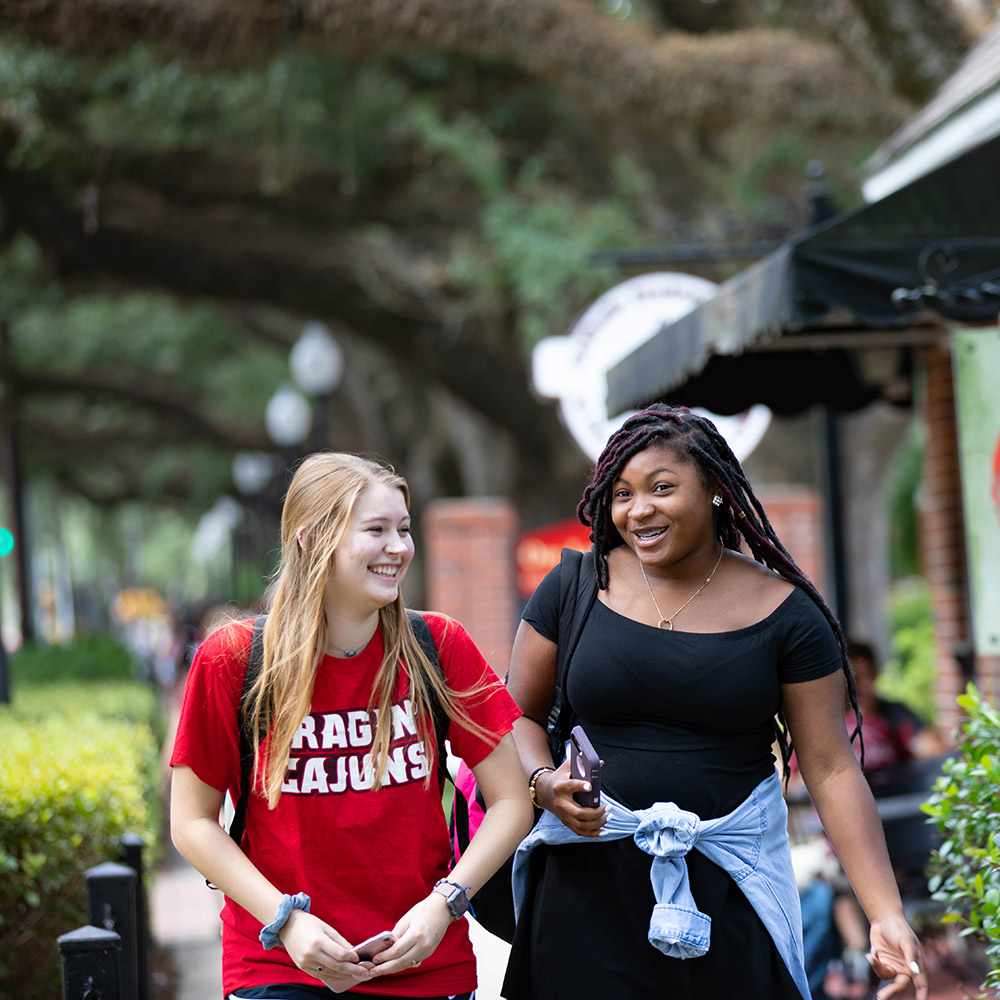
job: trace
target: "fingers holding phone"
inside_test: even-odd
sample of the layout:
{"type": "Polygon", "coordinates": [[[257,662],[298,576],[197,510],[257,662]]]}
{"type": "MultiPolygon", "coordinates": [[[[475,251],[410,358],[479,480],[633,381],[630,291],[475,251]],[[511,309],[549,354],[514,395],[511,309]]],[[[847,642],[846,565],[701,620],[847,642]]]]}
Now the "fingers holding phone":
{"type": "Polygon", "coordinates": [[[355,956],[351,945],[335,928],[303,910],[293,910],[280,934],[281,943],[297,966],[322,982],[334,992],[343,992],[370,978],[372,974],[369,966],[355,962],[355,956]]]}
{"type": "Polygon", "coordinates": [[[366,965],[370,968],[374,967],[373,959],[378,954],[392,946],[395,942],[395,938],[391,932],[383,931],[354,946],[353,949],[358,957],[359,964],[366,965]]]}
{"type": "MultiPolygon", "coordinates": [[[[598,759],[597,779],[599,784],[595,787],[589,778],[573,777],[572,748],[570,754],[554,771],[541,774],[536,781],[536,797],[538,805],[554,815],[573,832],[585,836],[598,836],[607,818],[606,808],[599,803],[600,764],[604,763],[598,759]],[[598,801],[597,807],[582,806],[574,797],[578,794],[584,794],[588,801],[598,801]]],[[[578,770],[577,774],[584,773],[578,770]]]]}
{"type": "Polygon", "coordinates": [[[391,933],[392,945],[379,951],[373,962],[372,975],[377,977],[415,969],[430,955],[435,951],[451,922],[452,917],[441,895],[433,892],[409,909],[394,926],[391,933]]]}
{"type": "Polygon", "coordinates": [[[575,726],[571,732],[569,758],[569,787],[572,804],[567,806],[560,818],[574,832],[584,836],[598,836],[606,820],[606,811],[600,801],[602,762],[581,726],[575,726]]]}

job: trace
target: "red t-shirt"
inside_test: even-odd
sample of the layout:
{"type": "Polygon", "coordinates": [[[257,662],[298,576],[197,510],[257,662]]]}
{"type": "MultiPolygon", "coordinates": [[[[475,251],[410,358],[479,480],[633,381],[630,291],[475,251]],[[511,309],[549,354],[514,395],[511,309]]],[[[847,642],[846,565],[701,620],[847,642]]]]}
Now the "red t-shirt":
{"type": "MultiPolygon", "coordinates": [[[[922,730],[923,725],[918,717],[903,704],[878,699],[876,710],[864,714],[861,730],[865,754],[865,772],[871,772],[912,759],[911,745],[915,734],[922,730]]],[[[844,717],[849,732],[853,732],[856,723],[853,711],[848,711],[844,717]]],[[[855,740],[853,747],[856,756],[860,759],[860,744],[855,740]]]]}
{"type": "MultiPolygon", "coordinates": [[[[424,783],[429,763],[418,735],[403,680],[394,703],[390,765],[382,789],[373,793],[364,763],[373,739],[367,708],[384,649],[380,629],[365,649],[349,659],[324,656],[318,667],[310,712],[294,740],[280,802],[272,811],[258,794],[250,794],[243,847],[252,862],[282,893],[306,892],[311,898],[311,911],[353,943],[390,928],[448,872],[451,853],[436,767],[429,788],[424,783]]],[[[237,709],[245,675],[252,622],[233,623],[210,636],[197,651],[188,679],[171,764],[188,766],[208,785],[237,797],[239,778],[237,709]]],[[[459,692],[488,681],[488,690],[461,703],[473,720],[496,736],[487,742],[453,723],[447,732],[452,751],[473,767],[486,757],[521,713],[461,625],[445,616],[426,614],[449,688],[459,692]]],[[[322,984],[297,968],[283,948],[263,949],[258,937],[262,925],[227,897],[223,911],[223,983],[226,994],[240,988],[280,983],[322,984]]],[[[475,961],[465,919],[452,922],[436,951],[418,969],[355,986],[352,992],[423,997],[472,991],[476,985],[475,961]]]]}

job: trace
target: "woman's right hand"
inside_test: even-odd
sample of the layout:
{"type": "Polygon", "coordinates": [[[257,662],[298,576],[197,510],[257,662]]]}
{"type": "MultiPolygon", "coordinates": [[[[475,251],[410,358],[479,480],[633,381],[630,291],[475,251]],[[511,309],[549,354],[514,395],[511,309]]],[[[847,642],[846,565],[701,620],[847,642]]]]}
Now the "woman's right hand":
{"type": "Polygon", "coordinates": [[[590,791],[590,783],[570,777],[570,764],[567,759],[556,771],[540,773],[535,783],[535,796],[539,805],[553,814],[574,833],[587,837],[598,837],[607,818],[607,808],[602,804],[595,808],[581,807],[573,798],[573,792],[590,791]]]}
{"type": "Polygon", "coordinates": [[[332,927],[316,917],[302,910],[293,910],[278,935],[283,946],[297,966],[305,972],[324,983],[332,991],[338,993],[347,991],[359,983],[372,978],[371,963],[361,964],[350,943],[332,927]]]}

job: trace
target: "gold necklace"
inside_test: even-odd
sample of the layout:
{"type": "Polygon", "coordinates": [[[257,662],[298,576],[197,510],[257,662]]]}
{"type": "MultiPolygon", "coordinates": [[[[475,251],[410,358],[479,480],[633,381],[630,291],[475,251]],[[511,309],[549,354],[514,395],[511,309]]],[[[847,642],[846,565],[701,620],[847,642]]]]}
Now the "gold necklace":
{"type": "Polygon", "coordinates": [[[723,546],[716,564],[709,576],[692,596],[668,618],[664,617],[653,592],[641,561],[639,561],[640,569],[659,617],[657,627],[661,629],[665,626],[668,631],[673,629],[672,621],[706,588],[713,578],[720,564],[725,550],[723,546]]]}

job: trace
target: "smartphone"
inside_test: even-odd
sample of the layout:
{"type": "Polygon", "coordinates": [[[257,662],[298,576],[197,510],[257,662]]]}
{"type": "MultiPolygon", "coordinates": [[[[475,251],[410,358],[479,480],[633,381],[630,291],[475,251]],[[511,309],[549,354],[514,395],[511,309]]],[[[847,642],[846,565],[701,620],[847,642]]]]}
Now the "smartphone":
{"type": "Polygon", "coordinates": [[[587,781],[591,784],[591,792],[580,791],[573,793],[573,798],[579,805],[589,808],[596,808],[600,802],[600,759],[582,728],[578,725],[571,730],[570,770],[572,778],[587,781]]]}
{"type": "Polygon", "coordinates": [[[385,931],[377,934],[354,946],[353,950],[358,954],[359,962],[370,961],[379,953],[387,949],[396,941],[391,932],[385,931]]]}

